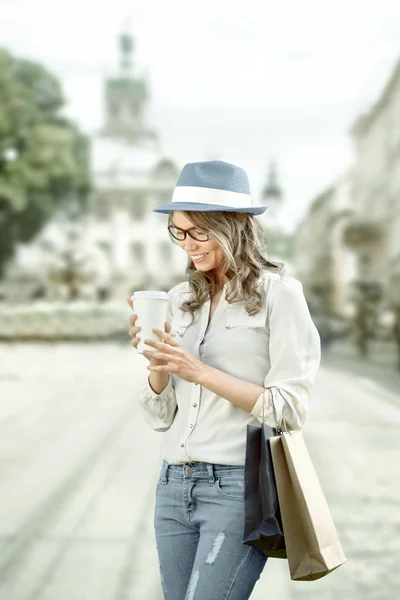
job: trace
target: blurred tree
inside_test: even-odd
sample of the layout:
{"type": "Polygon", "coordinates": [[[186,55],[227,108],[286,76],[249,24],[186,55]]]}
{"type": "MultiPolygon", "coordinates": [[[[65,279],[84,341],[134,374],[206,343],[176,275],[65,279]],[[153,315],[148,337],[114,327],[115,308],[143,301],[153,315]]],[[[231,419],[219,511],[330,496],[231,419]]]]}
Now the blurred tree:
{"type": "Polygon", "coordinates": [[[59,81],[40,64],[15,57],[0,48],[0,279],[7,260],[11,258],[16,242],[29,242],[51,216],[56,208],[73,192],[77,194],[83,204],[90,188],[89,159],[89,139],[79,132],[77,127],[60,113],[65,103],[59,81]]]}
{"type": "Polygon", "coordinates": [[[84,244],[84,232],[83,228],[70,222],[65,224],[64,231],[64,235],[60,237],[50,250],[48,254],[48,259],[44,261],[45,267],[46,277],[57,292],[55,297],[70,301],[78,299],[81,295],[82,286],[95,282],[98,273],[96,257],[84,244]]]}

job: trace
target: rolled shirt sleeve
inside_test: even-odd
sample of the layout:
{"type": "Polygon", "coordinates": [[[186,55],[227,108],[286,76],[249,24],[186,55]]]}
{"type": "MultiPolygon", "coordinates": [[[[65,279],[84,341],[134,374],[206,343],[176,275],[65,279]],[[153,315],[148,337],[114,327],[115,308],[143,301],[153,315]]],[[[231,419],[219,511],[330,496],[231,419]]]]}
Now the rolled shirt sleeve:
{"type": "Polygon", "coordinates": [[[163,432],[169,429],[174,419],[177,408],[176,396],[171,374],[169,374],[168,384],[160,394],[156,394],[151,387],[148,378],[146,385],[142,391],[139,398],[139,402],[142,412],[144,418],[151,428],[156,431],[163,432]]]}
{"type": "MultiPolygon", "coordinates": [[[[177,410],[177,404],[175,390],[172,376],[169,372],[168,383],[159,395],[151,387],[149,381],[149,375],[146,379],[146,383],[139,395],[139,403],[143,417],[150,427],[156,431],[163,432],[167,431],[171,426],[177,410]]],[[[174,296],[173,292],[174,288],[168,292],[169,297],[167,321],[171,322],[174,304],[174,296]]],[[[147,366],[148,361],[145,358],[147,366]]]]}
{"type": "Polygon", "coordinates": [[[305,422],[308,410],[309,400],[321,358],[320,336],[312,320],[304,294],[302,284],[292,277],[271,282],[268,296],[270,368],[264,380],[264,393],[260,395],[251,413],[262,422],[264,405],[264,422],[273,427],[279,425],[282,429],[295,430],[301,429],[305,422]]]}

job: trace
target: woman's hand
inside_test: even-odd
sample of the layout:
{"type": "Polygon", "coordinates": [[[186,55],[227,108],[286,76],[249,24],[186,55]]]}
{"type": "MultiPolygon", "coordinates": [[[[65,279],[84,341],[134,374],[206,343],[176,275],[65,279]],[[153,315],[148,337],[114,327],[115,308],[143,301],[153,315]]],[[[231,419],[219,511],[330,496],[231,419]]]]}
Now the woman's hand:
{"type": "MultiPolygon", "coordinates": [[[[133,313],[129,318],[129,325],[131,326],[129,330],[129,334],[132,339],[130,343],[133,347],[137,349],[137,346],[141,338],[136,335],[141,329],[140,327],[135,325],[137,318],[137,314],[133,313]]],[[[150,362],[150,365],[153,366],[165,365],[167,363],[163,360],[160,360],[154,357],[147,357],[144,351],[143,354],[150,362]]],[[[171,325],[167,320],[165,323],[165,329],[168,334],[171,330],[171,325]]],[[[133,311],[133,303],[129,297],[127,301],[133,311]]]]}
{"type": "Polygon", "coordinates": [[[163,363],[156,365],[151,362],[147,369],[151,371],[162,372],[170,372],[189,382],[198,382],[206,367],[202,362],[195,358],[192,354],[179,344],[178,344],[174,338],[167,333],[157,329],[151,330],[163,341],[157,342],[146,339],[143,341],[148,345],[154,347],[155,351],[145,350],[143,353],[149,360],[156,359],[163,363]]]}

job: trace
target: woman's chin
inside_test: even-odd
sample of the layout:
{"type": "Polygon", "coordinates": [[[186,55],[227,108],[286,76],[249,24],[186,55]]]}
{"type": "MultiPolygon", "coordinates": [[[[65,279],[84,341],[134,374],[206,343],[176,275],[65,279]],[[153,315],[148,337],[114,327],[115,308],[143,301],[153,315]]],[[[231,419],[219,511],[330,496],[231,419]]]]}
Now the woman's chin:
{"type": "Polygon", "coordinates": [[[211,270],[209,269],[213,267],[209,265],[212,263],[211,262],[209,258],[207,257],[202,261],[198,262],[192,261],[196,268],[200,269],[211,270]]]}

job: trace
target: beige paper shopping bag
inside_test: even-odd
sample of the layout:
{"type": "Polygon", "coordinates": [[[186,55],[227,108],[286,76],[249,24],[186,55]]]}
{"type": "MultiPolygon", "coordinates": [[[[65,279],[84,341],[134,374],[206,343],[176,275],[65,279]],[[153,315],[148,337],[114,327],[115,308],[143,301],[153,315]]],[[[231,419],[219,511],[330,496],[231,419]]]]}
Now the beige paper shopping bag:
{"type": "Polygon", "coordinates": [[[301,431],[292,431],[270,438],[270,443],[279,500],[291,580],[305,581],[316,580],[326,575],[344,563],[346,559],[327,503],[309,454],[301,431]]]}

